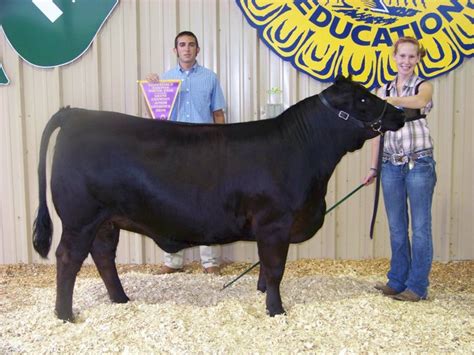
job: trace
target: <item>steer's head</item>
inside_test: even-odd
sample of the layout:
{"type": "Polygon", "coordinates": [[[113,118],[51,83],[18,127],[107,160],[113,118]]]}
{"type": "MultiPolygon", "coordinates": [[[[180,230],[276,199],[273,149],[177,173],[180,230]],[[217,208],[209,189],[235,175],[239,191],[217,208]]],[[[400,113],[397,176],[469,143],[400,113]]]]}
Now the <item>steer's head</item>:
{"type": "Polygon", "coordinates": [[[382,133],[389,130],[394,131],[400,129],[404,124],[405,114],[400,110],[373,94],[363,86],[345,77],[338,76],[334,84],[329,89],[325,95],[333,106],[338,110],[346,112],[352,117],[362,122],[364,126],[373,130],[375,135],[377,132],[382,133]]]}

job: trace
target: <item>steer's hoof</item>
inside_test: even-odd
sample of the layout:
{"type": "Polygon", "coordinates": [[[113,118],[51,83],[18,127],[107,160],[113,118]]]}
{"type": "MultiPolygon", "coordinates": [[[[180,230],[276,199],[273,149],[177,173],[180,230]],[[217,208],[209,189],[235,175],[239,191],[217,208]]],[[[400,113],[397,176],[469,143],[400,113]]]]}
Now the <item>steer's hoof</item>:
{"type": "Polygon", "coordinates": [[[68,322],[73,323],[74,321],[74,317],[72,313],[73,312],[67,312],[55,310],[55,315],[56,315],[58,319],[63,320],[64,323],[68,322]]]}
{"type": "Polygon", "coordinates": [[[280,307],[279,309],[273,310],[267,310],[267,314],[268,313],[270,317],[273,317],[277,315],[286,315],[286,313],[284,309],[280,307]]]}
{"type": "Polygon", "coordinates": [[[131,300],[125,295],[121,296],[111,298],[111,300],[113,303],[117,303],[122,304],[127,303],[131,300]]]}

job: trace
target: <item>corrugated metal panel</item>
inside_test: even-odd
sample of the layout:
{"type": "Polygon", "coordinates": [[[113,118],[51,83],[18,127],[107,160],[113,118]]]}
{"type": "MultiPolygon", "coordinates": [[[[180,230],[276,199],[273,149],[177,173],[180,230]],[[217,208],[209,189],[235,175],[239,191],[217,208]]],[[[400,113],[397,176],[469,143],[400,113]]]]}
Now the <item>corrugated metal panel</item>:
{"type": "MultiPolygon", "coordinates": [[[[121,0],[90,49],[77,61],[64,67],[53,69],[38,69],[21,61],[7,43],[4,34],[0,33],[0,58],[11,79],[11,85],[0,88],[0,154],[2,170],[0,177],[0,263],[43,262],[31,248],[31,226],[37,206],[37,167],[40,136],[47,120],[60,107],[66,105],[144,115],[145,109],[136,81],[150,72],[160,73],[177,64],[173,49],[176,32],[187,29],[196,33],[200,41],[201,51],[197,60],[218,73],[227,101],[227,122],[253,121],[266,117],[267,90],[272,87],[282,87],[282,102],[286,107],[327,87],[303,74],[281,60],[259,41],[253,28],[247,24],[233,0],[130,1],[121,0]]],[[[436,149],[438,179],[433,208],[433,226],[436,260],[473,259],[474,247],[471,224],[473,217],[473,146],[472,101],[474,64],[470,59],[454,72],[434,80],[436,105],[429,118],[436,149]]],[[[352,259],[390,256],[387,225],[382,201],[377,222],[375,239],[371,241],[368,236],[374,186],[364,189],[327,216],[323,228],[310,241],[290,247],[289,259],[306,258],[329,258],[352,259]]],[[[343,158],[328,186],[327,207],[332,206],[359,184],[369,165],[370,157],[370,143],[362,149],[343,158]]],[[[150,239],[128,232],[122,232],[116,261],[123,263],[158,263],[162,261],[162,252],[150,239]]],[[[222,247],[224,260],[253,261],[258,260],[255,243],[239,242],[222,247]]],[[[53,250],[59,241],[61,225],[59,218],[54,214],[53,250]]],[[[197,247],[186,251],[186,260],[199,260],[197,247]]],[[[54,145],[50,144],[48,165],[54,145]]],[[[50,262],[54,262],[54,254],[50,253],[50,262]]]]}

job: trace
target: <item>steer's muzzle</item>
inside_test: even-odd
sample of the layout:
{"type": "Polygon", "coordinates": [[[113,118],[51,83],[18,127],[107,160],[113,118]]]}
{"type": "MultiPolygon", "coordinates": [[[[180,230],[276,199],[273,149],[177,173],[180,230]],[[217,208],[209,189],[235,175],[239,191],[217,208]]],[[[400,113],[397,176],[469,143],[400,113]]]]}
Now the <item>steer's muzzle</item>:
{"type": "Polygon", "coordinates": [[[397,108],[389,104],[388,103],[385,115],[381,118],[380,127],[376,126],[377,122],[374,122],[375,126],[373,129],[379,131],[377,132],[383,133],[387,131],[396,131],[404,126],[405,120],[405,115],[404,111],[397,108]]]}

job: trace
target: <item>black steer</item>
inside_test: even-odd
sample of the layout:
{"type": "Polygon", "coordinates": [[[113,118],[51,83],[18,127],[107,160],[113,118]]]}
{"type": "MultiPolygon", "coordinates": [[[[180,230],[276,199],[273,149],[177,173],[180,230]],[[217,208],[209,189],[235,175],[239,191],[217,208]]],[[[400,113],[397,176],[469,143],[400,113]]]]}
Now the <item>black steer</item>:
{"type": "Polygon", "coordinates": [[[73,320],[72,297],[76,276],[85,258],[90,252],[104,282],[111,300],[120,304],[128,301],[118,276],[115,259],[120,229],[141,233],[153,239],[165,251],[174,252],[190,246],[231,243],[240,240],[256,241],[261,265],[257,289],[267,293],[266,306],[270,316],[284,313],[279,288],[284,271],[289,244],[302,242],[312,237],[323,224],[326,207],[325,198],[328,181],[336,165],[347,152],[361,148],[365,141],[387,130],[396,130],[403,126],[404,116],[402,112],[378,98],[360,85],[344,78],[338,78],[334,84],[320,94],[305,99],[291,107],[275,119],[225,125],[189,124],[145,119],[118,113],[65,108],[53,115],[43,132],[38,170],[39,180],[39,208],[34,227],[34,248],[43,257],[47,257],[51,245],[52,225],[46,201],[46,152],[51,133],[59,127],[51,175],[52,198],[63,227],[61,239],[57,251],[57,283],[56,314],[62,320],[73,320]]]}

